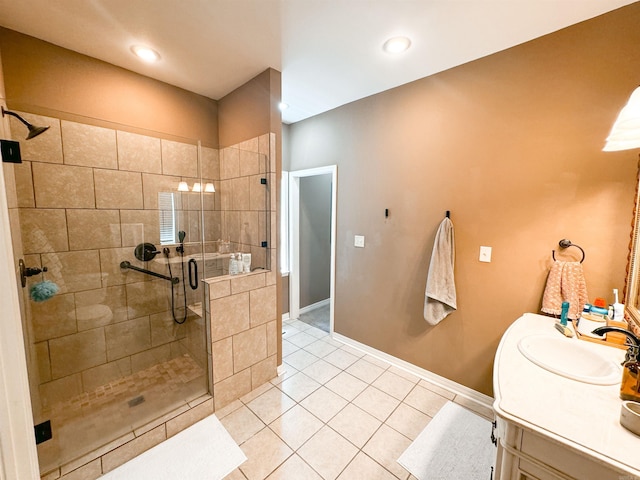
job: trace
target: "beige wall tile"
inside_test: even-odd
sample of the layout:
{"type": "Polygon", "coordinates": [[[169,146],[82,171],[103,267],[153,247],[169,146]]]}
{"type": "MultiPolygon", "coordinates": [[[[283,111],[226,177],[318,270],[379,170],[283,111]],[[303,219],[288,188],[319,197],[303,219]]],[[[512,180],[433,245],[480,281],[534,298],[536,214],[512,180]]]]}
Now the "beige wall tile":
{"type": "Polygon", "coordinates": [[[135,319],[106,326],[104,328],[106,339],[106,349],[108,362],[149,349],[151,345],[149,320],[148,316],[135,319]]]}
{"type": "Polygon", "coordinates": [[[123,170],[152,173],[162,173],[161,150],[161,141],[157,138],[121,131],[117,131],[118,169],[123,170]]]}
{"type": "Polygon", "coordinates": [[[277,323],[275,320],[269,322],[266,324],[267,344],[267,355],[271,356],[277,354],[277,323]]]}
{"type": "Polygon", "coordinates": [[[209,295],[211,300],[217,299],[223,297],[231,295],[230,279],[225,281],[220,281],[209,284],[209,295]]]}
{"type": "Polygon", "coordinates": [[[57,283],[60,288],[60,293],[66,293],[101,288],[102,286],[102,275],[100,271],[100,262],[98,250],[89,250],[85,251],[47,253],[42,255],[42,264],[48,268],[46,278],[57,283]]]}
{"type": "Polygon", "coordinates": [[[267,357],[267,349],[266,326],[262,325],[237,334],[233,336],[234,372],[235,374],[263,360],[267,357]]]}
{"type": "Polygon", "coordinates": [[[107,363],[82,371],[81,375],[84,392],[90,392],[101,386],[131,374],[131,368],[129,358],[107,363]]]}
{"type": "Polygon", "coordinates": [[[122,239],[122,245],[134,247],[140,243],[148,242],[158,245],[160,242],[159,210],[121,210],[120,212],[122,239]]]}
{"type": "Polygon", "coordinates": [[[128,320],[125,288],[122,286],[105,287],[98,289],[75,293],[76,313],[77,318],[78,330],[84,330],[122,321],[128,320]],[[91,307],[94,306],[99,307],[97,312],[85,311],[85,307],[91,307]],[[107,307],[111,315],[111,319],[107,319],[107,311],[101,307],[107,307]]]}
{"type": "Polygon", "coordinates": [[[270,286],[260,289],[250,291],[250,309],[251,327],[271,321],[276,319],[276,286],[270,286]]]}
{"type": "Polygon", "coordinates": [[[141,371],[169,360],[174,357],[171,351],[171,345],[161,345],[161,346],[142,351],[142,352],[131,355],[131,370],[133,373],[141,371]]]}
{"type": "Polygon", "coordinates": [[[255,152],[255,153],[259,152],[259,137],[255,137],[241,142],[235,146],[241,150],[244,150],[250,152],[255,152]]]}
{"type": "Polygon", "coordinates": [[[35,343],[34,348],[38,370],[38,383],[42,383],[47,382],[51,380],[51,370],[49,356],[48,342],[44,341],[43,342],[35,343]]]}
{"type": "Polygon", "coordinates": [[[103,474],[112,470],[145,451],[160,443],[166,439],[166,434],[165,425],[161,425],[114,450],[106,454],[102,458],[102,462],[103,474]]]}
{"type": "Polygon", "coordinates": [[[232,180],[228,179],[226,180],[222,180],[219,182],[220,188],[215,192],[218,196],[220,204],[220,210],[227,211],[231,209],[232,191],[232,180]]]}
{"type": "Polygon", "coordinates": [[[32,302],[30,303],[35,341],[40,341],[71,334],[76,332],[75,304],[74,299],[72,294],[59,294],[44,302],[32,302]]]}
{"type": "Polygon", "coordinates": [[[262,240],[266,240],[266,235],[263,230],[260,229],[261,225],[259,220],[260,216],[259,212],[247,211],[240,211],[240,217],[241,227],[239,241],[245,245],[250,245],[259,246],[262,240]]]}
{"type": "Polygon", "coordinates": [[[20,141],[21,147],[21,155],[24,160],[63,164],[62,144],[61,135],[60,120],[53,118],[21,112],[15,112],[20,114],[26,120],[30,123],[36,126],[49,126],[50,128],[44,133],[26,142],[24,141],[28,132],[25,126],[19,122],[16,118],[10,116],[10,124],[12,136],[14,140],[20,141]]]}
{"type": "Polygon", "coordinates": [[[94,329],[87,331],[81,332],[63,337],[52,339],[49,342],[52,376],[55,379],[63,377],[107,362],[106,353],[105,332],[101,329],[94,329]]]}
{"type": "Polygon", "coordinates": [[[35,207],[35,195],[33,185],[31,162],[23,161],[23,164],[14,164],[14,172],[17,201],[17,206],[22,207],[31,208],[35,207]]]}
{"type": "Polygon", "coordinates": [[[64,164],[117,169],[116,135],[114,130],[95,126],[61,120],[64,160],[64,164]]]}
{"type": "Polygon", "coordinates": [[[163,312],[169,309],[169,299],[170,291],[168,281],[164,280],[155,280],[126,284],[126,290],[130,316],[137,317],[163,312]]]}
{"type": "Polygon", "coordinates": [[[82,391],[81,374],[75,374],[63,378],[42,384],[39,387],[42,406],[44,408],[50,407],[56,404],[67,400],[83,392],[82,391]]]}
{"type": "Polygon", "coordinates": [[[220,179],[220,154],[218,149],[211,148],[207,147],[201,147],[202,157],[202,175],[204,178],[217,180],[220,179]]]}
{"type": "Polygon", "coordinates": [[[260,156],[256,151],[239,150],[239,172],[240,176],[244,176],[255,175],[260,173],[260,156]]]}
{"type": "Polygon", "coordinates": [[[170,420],[166,424],[166,429],[168,438],[212,414],[213,414],[213,399],[208,399],[181,415],[170,420]]]}
{"type": "Polygon", "coordinates": [[[214,384],[233,375],[233,355],[232,336],[212,343],[212,354],[213,376],[214,384]]]}
{"type": "Polygon", "coordinates": [[[233,401],[250,392],[252,388],[251,385],[251,374],[250,369],[247,369],[215,384],[214,393],[215,411],[221,409],[233,401]]]}
{"type": "Polygon", "coordinates": [[[231,279],[231,290],[232,294],[242,293],[243,292],[263,287],[265,286],[265,273],[259,273],[257,274],[241,275],[231,279]]]}
{"type": "Polygon", "coordinates": [[[205,211],[204,214],[205,218],[204,219],[204,235],[205,241],[211,242],[216,241],[222,238],[221,217],[221,211],[205,211]]]}
{"type": "Polygon", "coordinates": [[[71,250],[79,250],[121,247],[120,216],[118,210],[74,209],[67,209],[67,217],[69,237],[69,246],[71,250]]]}
{"type": "Polygon", "coordinates": [[[100,267],[104,277],[104,285],[121,285],[127,283],[150,281],[152,278],[139,272],[132,270],[121,269],[119,264],[123,261],[128,261],[133,265],[140,267],[145,266],[134,257],[134,248],[128,247],[126,248],[102,249],[99,251],[100,259],[100,267]]]}
{"type": "Polygon", "coordinates": [[[255,389],[277,376],[277,359],[276,355],[272,355],[257,364],[251,366],[252,389],[255,389]]]}
{"type": "Polygon", "coordinates": [[[20,208],[19,213],[23,247],[25,254],[50,252],[59,251],[65,251],[69,249],[67,233],[67,227],[65,209],[26,209],[20,208]]]}
{"type": "Polygon", "coordinates": [[[159,175],[143,173],[142,175],[144,196],[144,209],[158,209],[158,192],[171,192],[178,193],[177,189],[181,178],[177,176],[159,175]]]}
{"type": "Polygon", "coordinates": [[[95,208],[94,182],[92,169],[84,167],[39,163],[33,162],[32,167],[36,204],[37,208],[95,208]]]}
{"type": "Polygon", "coordinates": [[[173,175],[189,177],[199,177],[198,166],[197,147],[194,145],[166,140],[161,140],[162,158],[162,173],[166,175],[173,175]]]}
{"type": "MultiPolygon", "coordinates": [[[[176,323],[173,318],[171,310],[162,313],[150,315],[151,338],[151,342],[154,347],[160,345],[172,342],[186,337],[187,331],[187,327],[186,323],[181,325],[176,323]]],[[[182,320],[182,314],[176,310],[176,317],[178,320],[182,320]]]]}
{"type": "Polygon", "coordinates": [[[230,239],[232,242],[237,243],[240,236],[241,223],[240,222],[240,211],[221,211],[223,221],[222,224],[222,237],[226,239],[230,239]]]}
{"type": "Polygon", "coordinates": [[[270,134],[264,134],[258,137],[258,152],[263,155],[268,155],[270,151],[270,134]]]}
{"type": "Polygon", "coordinates": [[[232,184],[232,193],[231,208],[234,210],[248,210],[250,206],[249,187],[249,177],[239,177],[231,180],[232,184]]]}
{"type": "Polygon", "coordinates": [[[250,177],[249,178],[249,194],[250,198],[249,209],[257,211],[263,211],[267,209],[267,204],[268,190],[266,185],[261,184],[261,180],[265,175],[255,175],[250,177]]]}
{"type": "Polygon", "coordinates": [[[171,345],[167,344],[140,352],[131,356],[131,368],[133,373],[137,372],[158,364],[169,360],[173,358],[171,345]]]}
{"type": "Polygon", "coordinates": [[[94,480],[99,478],[102,474],[102,467],[101,461],[99,458],[91,462],[60,477],[60,480],[94,480]]]}
{"type": "Polygon", "coordinates": [[[249,293],[243,293],[237,295],[211,300],[210,306],[211,316],[212,340],[216,341],[248,329],[250,324],[249,315],[249,293]]]}
{"type": "Polygon", "coordinates": [[[221,150],[220,155],[220,179],[223,180],[238,177],[239,175],[239,150],[234,147],[229,147],[221,150]]]}
{"type": "Polygon", "coordinates": [[[143,209],[142,181],[142,177],[140,173],[98,169],[94,170],[96,198],[96,208],[129,209],[143,209]]]}

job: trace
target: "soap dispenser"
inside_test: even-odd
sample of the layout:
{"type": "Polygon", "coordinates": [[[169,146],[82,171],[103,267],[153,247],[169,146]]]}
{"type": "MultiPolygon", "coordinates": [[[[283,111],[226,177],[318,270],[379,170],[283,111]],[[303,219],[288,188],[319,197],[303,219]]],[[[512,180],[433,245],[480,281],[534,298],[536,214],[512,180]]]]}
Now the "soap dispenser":
{"type": "Polygon", "coordinates": [[[629,346],[623,367],[623,372],[620,390],[620,398],[623,400],[629,400],[637,402],[640,402],[640,379],[638,375],[640,368],[640,363],[637,358],[639,353],[639,347],[636,345],[629,346]]]}
{"type": "Polygon", "coordinates": [[[623,365],[623,370],[620,391],[620,398],[623,400],[628,400],[640,402],[640,379],[639,375],[640,367],[640,363],[638,359],[640,348],[640,339],[633,333],[623,328],[610,326],[595,328],[592,333],[598,335],[602,335],[608,332],[615,332],[625,334],[630,342],[623,365]]]}

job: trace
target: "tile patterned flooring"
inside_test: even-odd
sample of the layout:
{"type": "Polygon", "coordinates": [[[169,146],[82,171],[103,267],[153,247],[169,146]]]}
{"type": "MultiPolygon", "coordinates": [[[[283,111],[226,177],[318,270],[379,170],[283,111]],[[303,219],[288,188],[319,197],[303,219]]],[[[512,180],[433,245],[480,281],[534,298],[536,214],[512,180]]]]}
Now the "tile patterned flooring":
{"type": "Polygon", "coordinates": [[[196,398],[206,393],[206,372],[187,354],[185,354],[124,377],[89,392],[83,393],[43,411],[42,415],[51,420],[53,439],[38,445],[38,454],[41,472],[45,473],[61,465],[103,445],[105,438],[117,438],[154,419],[159,411],[167,411],[196,398]]]}
{"type": "Polygon", "coordinates": [[[333,480],[416,479],[395,461],[448,400],[456,401],[491,419],[491,410],[475,407],[453,393],[333,339],[326,332],[297,320],[290,320],[283,323],[283,364],[285,373],[217,412],[217,416],[249,459],[226,478],[230,480],[333,480]]]}

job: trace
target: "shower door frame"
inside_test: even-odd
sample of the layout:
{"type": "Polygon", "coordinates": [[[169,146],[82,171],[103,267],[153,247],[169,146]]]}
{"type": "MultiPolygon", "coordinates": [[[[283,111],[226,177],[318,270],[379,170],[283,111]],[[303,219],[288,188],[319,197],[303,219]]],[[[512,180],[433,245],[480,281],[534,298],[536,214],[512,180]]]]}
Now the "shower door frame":
{"type": "Polygon", "coordinates": [[[4,172],[0,169],[0,223],[4,248],[0,252],[0,304],[4,307],[6,316],[0,323],[0,391],[5,392],[0,397],[0,423],[5,427],[0,430],[0,470],[9,478],[35,479],[40,477],[36,446],[34,434],[27,368],[18,295],[18,285],[15,267],[4,177],[4,172]]]}

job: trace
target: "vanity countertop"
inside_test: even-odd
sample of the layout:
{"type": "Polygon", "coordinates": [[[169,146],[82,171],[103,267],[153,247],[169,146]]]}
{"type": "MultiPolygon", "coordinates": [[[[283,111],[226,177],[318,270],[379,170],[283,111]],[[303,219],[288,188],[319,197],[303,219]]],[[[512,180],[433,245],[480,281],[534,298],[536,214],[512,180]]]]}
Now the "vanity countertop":
{"type": "MultiPolygon", "coordinates": [[[[512,324],[503,336],[497,351],[494,366],[494,409],[497,415],[516,425],[549,438],[594,459],[635,476],[640,476],[640,437],[633,434],[620,425],[619,418],[622,401],[619,397],[619,384],[605,386],[582,383],[550,372],[529,361],[518,349],[518,343],[523,337],[534,334],[562,335],[554,328],[555,318],[527,313],[512,324]]],[[[582,342],[611,360],[621,363],[624,358],[624,350],[582,341],[574,337],[565,339],[569,342],[582,342]]]]}

